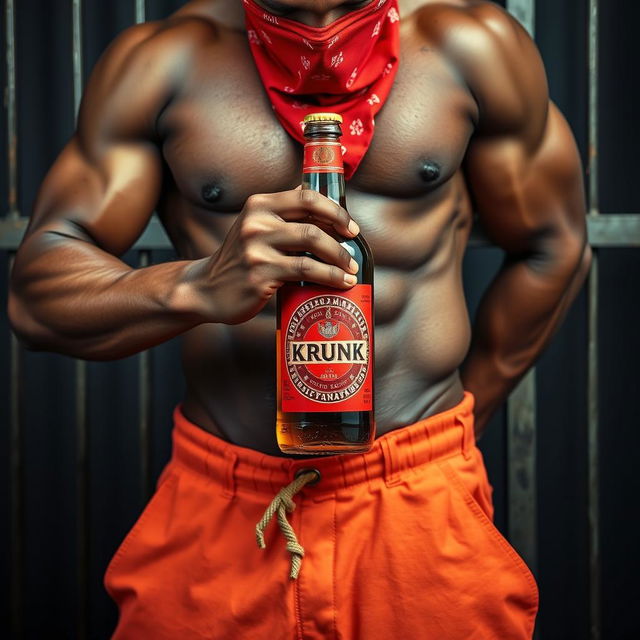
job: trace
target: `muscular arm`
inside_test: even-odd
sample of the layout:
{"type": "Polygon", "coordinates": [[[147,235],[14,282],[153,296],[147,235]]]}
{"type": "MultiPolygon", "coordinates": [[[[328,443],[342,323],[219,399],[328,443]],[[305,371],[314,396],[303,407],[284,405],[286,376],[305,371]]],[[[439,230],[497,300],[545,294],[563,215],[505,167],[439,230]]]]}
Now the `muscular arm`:
{"type": "Polygon", "coordinates": [[[461,52],[466,77],[478,103],[479,123],[466,157],[466,175],[481,225],[494,243],[504,249],[506,254],[502,267],[481,301],[472,335],[471,348],[461,370],[463,385],[476,396],[476,433],[479,438],[488,420],[535,361],[561,322],[584,281],[590,266],[591,252],[587,242],[581,163],[571,131],[557,108],[549,102],[543,66],[535,46],[521,27],[506,14],[492,5],[481,3],[470,13],[477,22],[474,45],[483,54],[465,59],[463,43],[450,43],[461,52]]]}
{"type": "MultiPolygon", "coordinates": [[[[273,194],[255,194],[247,200],[221,245],[212,256],[134,270],[117,258],[132,245],[147,223],[162,189],[162,167],[156,125],[158,116],[173,97],[190,64],[205,48],[211,68],[216,67],[218,29],[213,23],[196,18],[175,19],[170,26],[147,24],[126,31],[110,48],[94,71],[83,100],[77,131],[52,168],[41,188],[27,234],[18,252],[11,279],[9,313],[14,332],[31,348],[51,350],[87,359],[116,359],[156,345],[201,323],[242,323],[258,314],[284,282],[304,280],[338,288],[353,286],[358,265],[327,229],[332,228],[339,237],[350,237],[360,232],[344,209],[320,194],[296,189],[273,194]],[[303,255],[304,251],[320,257],[322,262],[303,255]]],[[[190,153],[185,143],[183,153],[190,153]]]]}
{"type": "Polygon", "coordinates": [[[94,70],[83,99],[77,130],[51,169],[40,190],[30,224],[15,261],[10,288],[9,315],[14,331],[30,348],[51,350],[87,359],[109,359],[125,356],[159,343],[194,326],[199,321],[180,297],[180,285],[187,264],[182,261],[133,270],[117,257],[126,251],[141,233],[153,212],[161,187],[162,165],[155,137],[155,120],[170,96],[180,60],[168,65],[166,55],[158,55],[164,43],[152,24],[129,29],[112,44],[94,70]]]}

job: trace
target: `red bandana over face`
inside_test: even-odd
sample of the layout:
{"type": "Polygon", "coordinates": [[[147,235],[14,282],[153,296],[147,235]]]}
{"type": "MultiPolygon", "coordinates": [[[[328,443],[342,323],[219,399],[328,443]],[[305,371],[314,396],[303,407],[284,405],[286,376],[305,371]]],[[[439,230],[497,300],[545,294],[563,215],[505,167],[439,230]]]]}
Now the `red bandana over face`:
{"type": "Polygon", "coordinates": [[[343,116],[342,148],[346,180],[352,176],[370,145],[375,127],[374,116],[382,107],[390,91],[398,65],[399,49],[399,18],[397,0],[374,0],[363,8],[349,13],[325,27],[310,27],[299,22],[270,14],[251,0],[244,0],[248,38],[257,69],[279,120],[290,135],[304,144],[303,121],[305,115],[319,111],[337,112],[343,116]]]}

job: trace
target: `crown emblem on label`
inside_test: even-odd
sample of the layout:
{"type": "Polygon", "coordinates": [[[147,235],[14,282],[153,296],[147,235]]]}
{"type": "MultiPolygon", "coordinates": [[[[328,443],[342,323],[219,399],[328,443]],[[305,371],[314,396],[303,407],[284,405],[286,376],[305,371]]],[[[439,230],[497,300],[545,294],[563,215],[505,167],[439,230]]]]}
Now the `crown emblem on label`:
{"type": "Polygon", "coordinates": [[[335,155],[333,149],[327,146],[319,146],[314,148],[312,154],[312,158],[314,162],[320,165],[324,165],[332,163],[334,161],[335,155]]]}
{"type": "Polygon", "coordinates": [[[338,323],[333,323],[329,320],[318,323],[318,329],[320,334],[326,339],[330,339],[336,336],[338,332],[339,328],[338,323]]]}

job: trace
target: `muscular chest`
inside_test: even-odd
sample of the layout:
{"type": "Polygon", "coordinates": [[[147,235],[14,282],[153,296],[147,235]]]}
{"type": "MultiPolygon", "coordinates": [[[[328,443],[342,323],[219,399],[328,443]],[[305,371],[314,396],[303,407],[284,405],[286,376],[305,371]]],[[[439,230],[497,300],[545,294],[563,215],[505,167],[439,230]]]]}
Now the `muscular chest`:
{"type": "MultiPolygon", "coordinates": [[[[289,137],[278,123],[263,89],[246,45],[239,39],[229,43],[228,64],[223,72],[203,66],[194,70],[183,95],[167,110],[162,120],[164,141],[163,153],[175,187],[201,225],[225,231],[250,194],[288,190],[300,182],[301,145],[289,137]]],[[[427,210],[443,198],[450,197],[452,179],[459,171],[472,130],[473,100],[440,55],[424,45],[415,46],[409,41],[403,43],[400,67],[391,93],[383,109],[376,118],[376,132],[370,148],[353,179],[347,184],[350,209],[375,243],[375,235],[388,236],[401,212],[408,220],[418,212],[427,210]]]]}

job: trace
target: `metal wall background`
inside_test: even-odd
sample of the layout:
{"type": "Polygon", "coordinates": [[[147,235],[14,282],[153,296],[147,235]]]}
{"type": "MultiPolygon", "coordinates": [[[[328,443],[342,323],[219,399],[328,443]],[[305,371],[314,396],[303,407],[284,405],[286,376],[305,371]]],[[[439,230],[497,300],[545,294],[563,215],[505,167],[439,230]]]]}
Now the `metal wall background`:
{"type": "MultiPolygon", "coordinates": [[[[590,278],[550,347],[492,424],[481,444],[495,489],[496,522],[532,567],[542,590],[537,637],[547,640],[636,638],[635,605],[640,594],[632,579],[640,568],[637,476],[634,472],[640,415],[635,357],[640,354],[638,286],[640,271],[640,209],[635,152],[640,144],[640,130],[634,119],[640,105],[640,90],[630,72],[638,61],[634,39],[640,13],[636,0],[507,0],[508,7],[534,35],[546,61],[552,96],[569,119],[578,140],[588,177],[590,241],[597,251],[590,278]]],[[[81,363],[58,355],[25,353],[10,335],[5,313],[0,314],[0,464],[2,476],[0,544],[11,551],[0,561],[0,633],[15,638],[107,638],[115,623],[115,612],[100,583],[107,562],[141,510],[169,453],[170,414],[183,389],[179,369],[179,340],[113,364],[81,363]]],[[[4,0],[2,38],[4,99],[0,132],[1,166],[0,269],[7,274],[40,181],[70,135],[83,81],[103,49],[121,29],[138,20],[160,18],[183,3],[175,0],[4,0]]],[[[465,258],[465,285],[471,314],[500,263],[502,253],[476,237],[465,258]]],[[[125,259],[133,266],[171,259],[173,255],[155,221],[125,259]]],[[[0,305],[6,309],[6,282],[0,284],[0,305]]]]}

